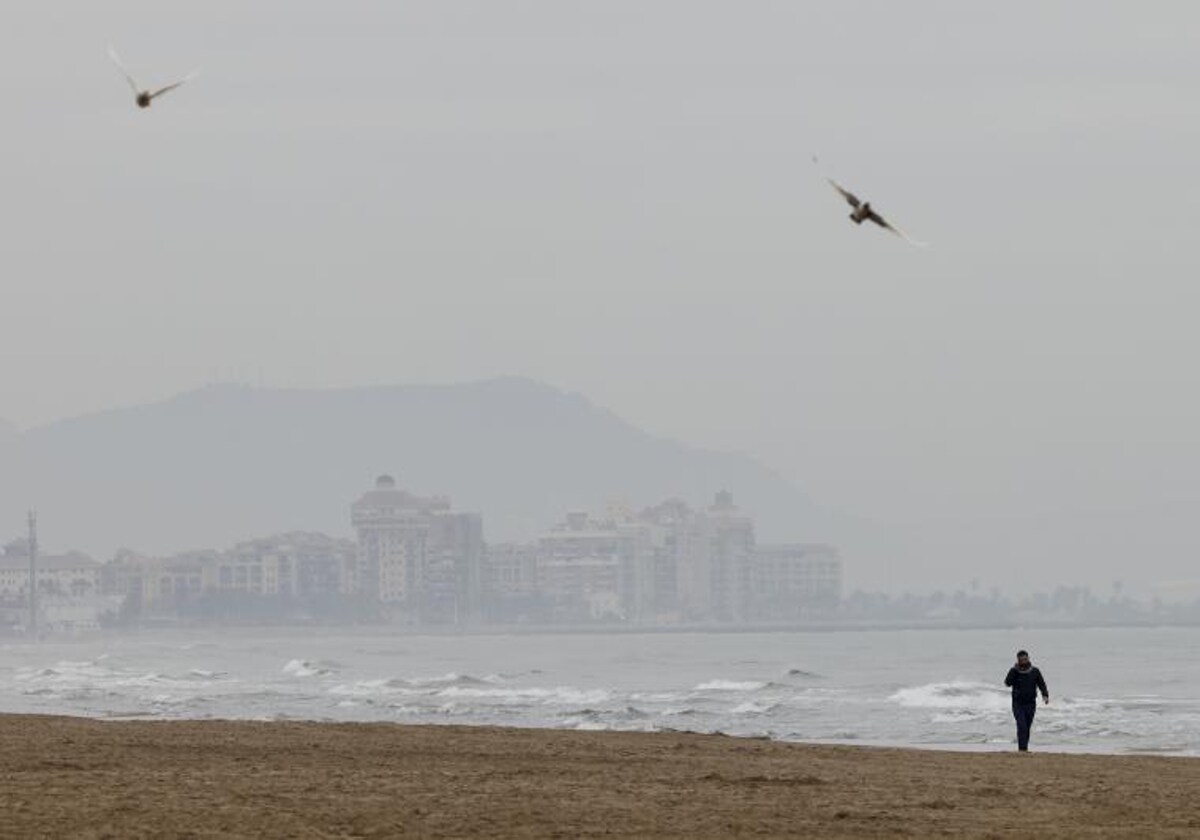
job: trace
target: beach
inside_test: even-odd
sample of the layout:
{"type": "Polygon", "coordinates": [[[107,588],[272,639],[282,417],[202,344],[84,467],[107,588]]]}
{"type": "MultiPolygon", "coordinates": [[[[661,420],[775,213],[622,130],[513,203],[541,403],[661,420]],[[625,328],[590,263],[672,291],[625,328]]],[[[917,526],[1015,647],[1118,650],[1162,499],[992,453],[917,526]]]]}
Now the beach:
{"type": "Polygon", "coordinates": [[[1200,759],[1166,757],[997,752],[963,752],[797,744],[687,733],[625,733],[479,727],[300,722],[104,721],[71,717],[0,715],[0,836],[9,837],[125,838],[130,837],[725,837],[734,835],[837,837],[1193,837],[1200,834],[1200,759]]]}

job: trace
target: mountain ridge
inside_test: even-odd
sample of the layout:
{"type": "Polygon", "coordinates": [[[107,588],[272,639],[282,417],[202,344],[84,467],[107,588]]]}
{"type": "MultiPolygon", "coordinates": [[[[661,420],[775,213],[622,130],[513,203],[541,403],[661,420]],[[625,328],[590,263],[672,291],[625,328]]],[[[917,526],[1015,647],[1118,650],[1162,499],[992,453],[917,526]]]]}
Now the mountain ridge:
{"type": "MultiPolygon", "coordinates": [[[[10,512],[37,505],[42,511],[44,539],[56,546],[82,548],[103,558],[124,544],[156,554],[201,547],[220,548],[251,536],[298,529],[350,534],[349,506],[380,473],[393,473],[403,487],[422,495],[450,495],[456,509],[481,512],[488,541],[534,538],[573,508],[597,509],[611,499],[622,499],[637,509],[674,496],[700,507],[725,488],[755,520],[763,541],[830,541],[837,530],[829,515],[784,477],[745,455],[704,449],[649,433],[584,397],[525,377],[503,377],[459,384],[401,385],[330,389],[266,389],[240,385],[210,385],[143,405],[116,408],[56,421],[11,435],[0,480],[0,500],[10,512]]],[[[9,531],[20,522],[12,512],[9,531]]]]}

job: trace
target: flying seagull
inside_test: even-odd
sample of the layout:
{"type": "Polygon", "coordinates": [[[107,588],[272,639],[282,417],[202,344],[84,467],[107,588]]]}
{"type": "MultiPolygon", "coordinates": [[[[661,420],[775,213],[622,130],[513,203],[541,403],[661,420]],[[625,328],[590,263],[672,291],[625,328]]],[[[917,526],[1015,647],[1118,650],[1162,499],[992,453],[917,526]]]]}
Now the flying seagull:
{"type": "Polygon", "coordinates": [[[830,184],[849,204],[854,209],[849,218],[859,225],[865,220],[871,221],[895,234],[911,244],[921,247],[925,247],[926,243],[915,241],[897,227],[886,220],[872,208],[870,202],[863,202],[831,178],[825,178],[830,184]]]}
{"type": "Polygon", "coordinates": [[[135,95],[135,102],[139,108],[148,108],[155,98],[180,86],[194,77],[198,71],[194,71],[182,79],[154,90],[140,88],[131,75],[122,63],[114,48],[110,45],[108,49],[109,57],[125,77],[135,95]]]}

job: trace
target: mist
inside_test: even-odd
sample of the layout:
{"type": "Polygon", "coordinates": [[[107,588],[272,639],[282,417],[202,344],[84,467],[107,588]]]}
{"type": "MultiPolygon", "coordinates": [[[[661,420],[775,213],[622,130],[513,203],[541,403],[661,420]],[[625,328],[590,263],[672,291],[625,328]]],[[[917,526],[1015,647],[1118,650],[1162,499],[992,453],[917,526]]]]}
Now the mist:
{"type": "MultiPolygon", "coordinates": [[[[450,384],[521,375],[584,398],[647,434],[694,449],[744,455],[838,518],[836,529],[804,514],[781,540],[837,540],[850,582],[889,591],[961,586],[973,579],[1014,592],[1078,583],[1145,594],[1195,577],[1198,448],[1194,256],[1189,228],[1197,202],[1197,10],[1190,4],[1047,3],[1020,13],[948,3],[754,4],[361,3],[349,11],[317,3],[213,3],[182,9],[142,3],[10,9],[0,41],[0,85],[8,128],[0,165],[6,304],[0,311],[0,415],[29,439],[61,420],[154,404],[219,381],[287,391],[450,384]],[[853,226],[823,176],[835,177],[931,248],[916,250],[883,231],[853,226]],[[168,81],[200,65],[203,74],[141,113],[104,52],[111,41],[139,80],[168,81]]],[[[129,522],[127,537],[103,536],[54,512],[71,508],[68,469],[55,485],[13,484],[8,470],[4,537],[20,535],[27,507],[39,508],[56,550],[81,549],[104,559],[114,544],[220,548],[280,523],[270,515],[223,522],[175,541],[129,522]]],[[[407,470],[381,451],[377,463],[355,462],[321,511],[349,534],[346,506],[379,472],[407,470]]],[[[611,487],[543,488],[559,510],[600,507],[611,487]]],[[[445,492],[467,505],[485,494],[428,474],[415,492],[445,492]]],[[[704,504],[719,487],[715,478],[664,491],[704,504]]],[[[107,496],[103,503],[128,511],[134,497],[107,496]]]]}

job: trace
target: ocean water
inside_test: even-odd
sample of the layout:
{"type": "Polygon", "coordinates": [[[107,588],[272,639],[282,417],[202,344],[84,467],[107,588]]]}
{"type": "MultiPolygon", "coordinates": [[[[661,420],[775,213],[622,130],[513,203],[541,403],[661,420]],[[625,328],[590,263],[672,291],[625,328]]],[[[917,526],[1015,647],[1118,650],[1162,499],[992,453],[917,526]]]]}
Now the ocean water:
{"type": "Polygon", "coordinates": [[[0,643],[0,711],[112,718],[207,719],[286,719],[499,725],[587,729],[714,732],[788,740],[992,750],[1012,749],[1015,732],[1003,679],[1017,647],[1027,647],[1047,678],[1053,702],[1038,709],[1033,738],[1034,750],[1200,754],[1200,629],[1190,628],[1013,630],[945,630],[731,633],[407,635],[371,630],[216,630],[204,633],[172,631],[61,641],[0,643]]]}

